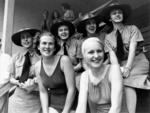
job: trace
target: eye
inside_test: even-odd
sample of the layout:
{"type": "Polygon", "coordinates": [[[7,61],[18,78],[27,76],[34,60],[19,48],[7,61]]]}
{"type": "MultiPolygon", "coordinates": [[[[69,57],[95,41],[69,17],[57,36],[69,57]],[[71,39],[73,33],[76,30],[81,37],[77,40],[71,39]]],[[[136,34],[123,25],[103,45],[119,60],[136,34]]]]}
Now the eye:
{"type": "Polygon", "coordinates": [[[92,54],[95,52],[92,50],[87,53],[92,54]]]}
{"type": "Polygon", "coordinates": [[[46,42],[42,42],[41,44],[46,45],[46,42]]]}
{"type": "Polygon", "coordinates": [[[103,51],[99,49],[98,51],[97,49],[97,53],[102,53],[103,51]]]}

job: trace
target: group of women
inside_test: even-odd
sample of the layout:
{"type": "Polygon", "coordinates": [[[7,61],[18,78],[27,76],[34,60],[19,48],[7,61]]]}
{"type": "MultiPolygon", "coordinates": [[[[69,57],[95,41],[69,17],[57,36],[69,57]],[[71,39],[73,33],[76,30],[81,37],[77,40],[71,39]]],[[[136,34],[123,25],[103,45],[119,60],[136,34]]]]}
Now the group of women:
{"type": "Polygon", "coordinates": [[[101,14],[97,15],[97,16],[90,14],[85,18],[75,27],[70,21],[60,20],[52,25],[49,32],[44,32],[40,33],[37,45],[37,49],[40,51],[40,55],[35,52],[35,48],[33,48],[34,36],[40,30],[28,28],[21,30],[11,36],[13,43],[23,48],[23,51],[13,56],[10,72],[10,83],[15,85],[15,91],[9,98],[8,112],[13,113],[72,113],[70,112],[83,113],[89,112],[94,113],[120,113],[121,111],[123,89],[125,90],[127,107],[129,113],[136,113],[136,95],[135,88],[150,89],[150,83],[147,78],[148,77],[149,63],[142,51],[140,44],[143,40],[141,33],[137,27],[133,25],[125,25],[126,20],[132,8],[126,4],[121,4],[114,2],[102,10],[101,14]],[[76,95],[76,86],[79,93],[77,107],[73,111],[72,108],[76,95]],[[77,39],[74,35],[76,31],[82,34],[77,39]]]}

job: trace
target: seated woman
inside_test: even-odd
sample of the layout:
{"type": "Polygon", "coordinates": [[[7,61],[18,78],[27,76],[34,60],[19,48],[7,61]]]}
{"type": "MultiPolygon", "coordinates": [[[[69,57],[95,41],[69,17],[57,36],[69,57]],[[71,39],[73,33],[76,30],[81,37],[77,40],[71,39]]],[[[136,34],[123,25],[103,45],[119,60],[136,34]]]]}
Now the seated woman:
{"type": "Polygon", "coordinates": [[[104,46],[102,42],[97,37],[93,37],[85,40],[82,45],[82,49],[83,59],[88,67],[87,70],[82,73],[80,83],[80,87],[78,104],[77,108],[76,113],[86,113],[87,107],[86,107],[88,102],[90,108],[90,112],[93,113],[120,113],[121,109],[122,95],[122,89],[123,89],[121,72],[120,69],[116,56],[110,47],[109,55],[110,54],[111,65],[106,65],[103,63],[104,57],[104,46]]]}
{"type": "Polygon", "coordinates": [[[46,34],[46,32],[40,35],[39,45],[39,48],[42,58],[40,61],[36,63],[35,68],[35,72],[37,77],[37,81],[39,86],[40,96],[43,113],[69,113],[74,99],[75,93],[75,83],[73,67],[70,60],[69,60],[68,56],[62,55],[58,55],[57,52],[59,51],[59,47],[60,48],[56,39],[53,35],[47,32],[46,34]]]}
{"type": "MultiPolygon", "coordinates": [[[[136,113],[136,109],[137,99],[136,89],[150,89],[150,81],[148,80],[149,72],[149,62],[143,52],[142,44],[144,41],[144,39],[138,27],[134,25],[127,25],[126,23],[129,16],[132,11],[132,9],[130,5],[126,4],[119,4],[118,2],[114,2],[104,9],[103,9],[102,13],[103,13],[105,19],[111,27],[110,32],[106,35],[105,40],[106,45],[111,45],[115,52],[121,67],[122,67],[122,71],[123,81],[125,88],[125,92],[127,107],[129,113],[136,113]]],[[[106,46],[106,50],[107,52],[107,48],[106,46]]]]}

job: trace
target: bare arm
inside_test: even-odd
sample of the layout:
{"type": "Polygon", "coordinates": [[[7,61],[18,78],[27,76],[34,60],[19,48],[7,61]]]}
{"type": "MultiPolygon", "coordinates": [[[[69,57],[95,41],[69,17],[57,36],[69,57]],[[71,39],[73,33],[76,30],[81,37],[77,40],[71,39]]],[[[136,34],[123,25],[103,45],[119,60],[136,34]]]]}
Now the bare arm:
{"type": "Polygon", "coordinates": [[[129,53],[127,63],[125,67],[127,68],[124,68],[123,72],[123,76],[126,77],[128,77],[130,73],[129,74],[131,67],[132,69],[132,65],[135,57],[135,54],[137,46],[137,42],[131,41],[130,44],[129,49],[129,53]]]}
{"type": "MultiPolygon", "coordinates": [[[[43,112],[44,113],[49,113],[48,108],[48,93],[42,82],[39,72],[40,68],[39,70],[38,65],[35,66],[36,72],[35,73],[37,78],[37,82],[39,87],[40,99],[43,112]]],[[[40,64],[39,61],[37,64],[41,65],[40,64]]]]}
{"type": "Polygon", "coordinates": [[[111,49],[110,48],[109,53],[110,57],[111,65],[110,71],[109,78],[111,85],[111,107],[109,113],[120,113],[121,109],[122,101],[123,85],[122,77],[120,67],[118,63],[118,62],[115,52],[111,49]]]}
{"type": "Polygon", "coordinates": [[[110,69],[110,73],[109,77],[111,84],[111,107],[109,113],[120,113],[121,111],[122,100],[123,86],[122,77],[120,69],[120,66],[116,64],[112,64],[110,69]]]}
{"type": "Polygon", "coordinates": [[[78,103],[76,111],[76,113],[86,113],[86,108],[87,110],[86,106],[87,108],[87,101],[88,87],[88,78],[86,74],[85,76],[84,72],[81,76],[80,83],[80,89],[79,94],[78,103]]]}
{"type": "Polygon", "coordinates": [[[75,79],[73,67],[70,60],[67,56],[63,56],[61,59],[61,67],[64,73],[67,87],[68,89],[66,100],[63,111],[62,113],[69,113],[72,106],[73,100],[74,102],[75,92],[75,79]]]}

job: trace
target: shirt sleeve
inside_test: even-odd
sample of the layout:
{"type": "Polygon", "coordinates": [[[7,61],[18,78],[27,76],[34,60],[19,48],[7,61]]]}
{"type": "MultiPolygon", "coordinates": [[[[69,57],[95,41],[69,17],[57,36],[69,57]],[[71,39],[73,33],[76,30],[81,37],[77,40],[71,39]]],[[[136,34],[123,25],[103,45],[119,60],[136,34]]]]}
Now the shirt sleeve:
{"type": "Polygon", "coordinates": [[[131,32],[131,36],[130,34],[131,38],[131,42],[132,41],[136,42],[135,41],[137,42],[144,41],[143,37],[139,29],[134,25],[132,25],[130,30],[131,32]]]}

